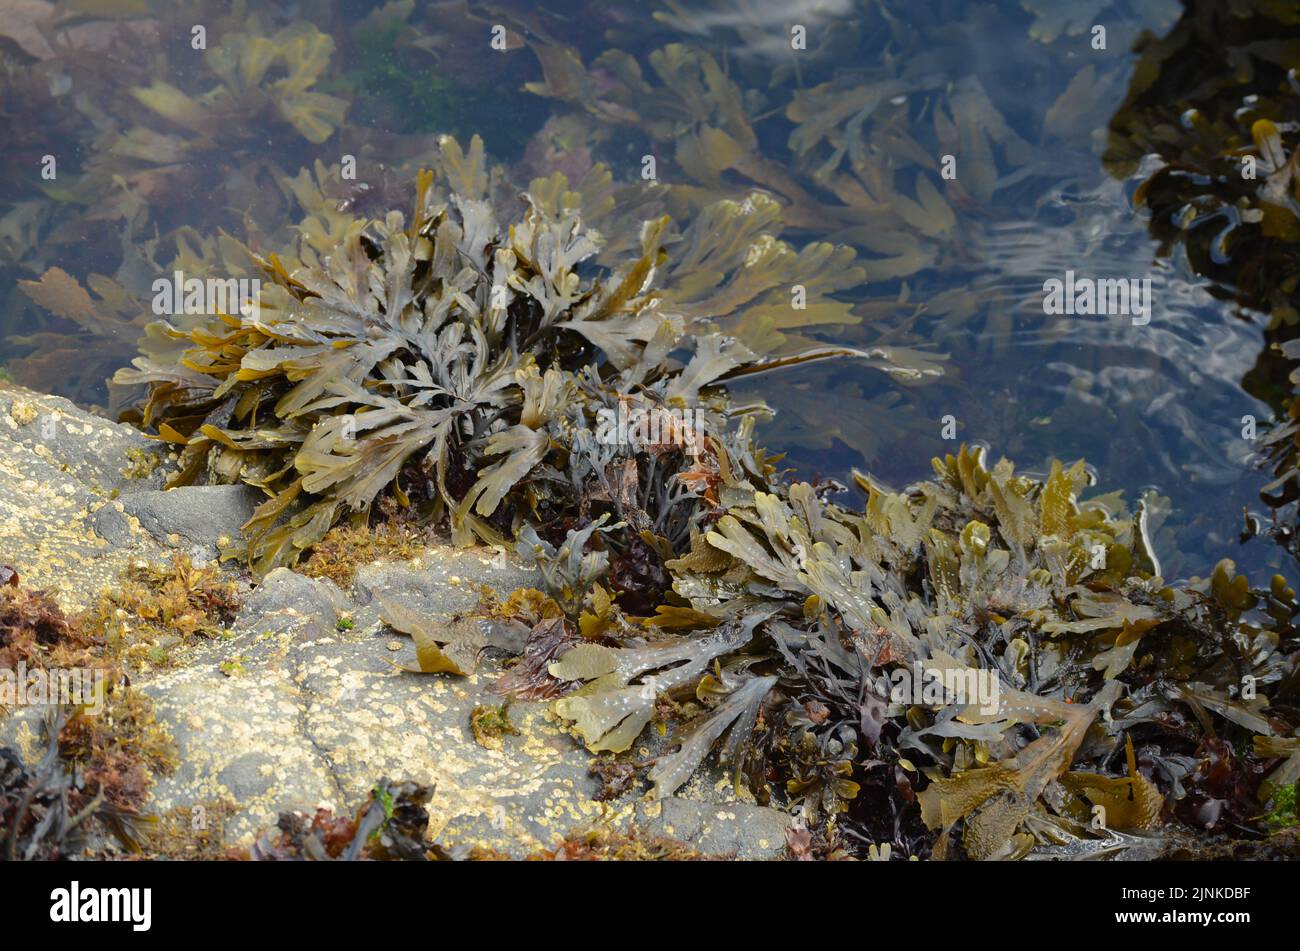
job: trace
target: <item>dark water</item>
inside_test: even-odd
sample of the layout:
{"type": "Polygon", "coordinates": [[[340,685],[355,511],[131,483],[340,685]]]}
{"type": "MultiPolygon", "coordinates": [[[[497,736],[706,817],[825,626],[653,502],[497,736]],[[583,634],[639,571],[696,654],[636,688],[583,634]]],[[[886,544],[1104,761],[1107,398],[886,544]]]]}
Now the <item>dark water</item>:
{"type": "MultiPolygon", "coordinates": [[[[789,103],[802,95],[808,117],[833,112],[842,88],[878,88],[880,102],[839,119],[844,138],[863,145],[864,168],[914,147],[935,164],[946,150],[936,112],[962,130],[954,180],[975,198],[953,203],[956,221],[906,274],[877,275],[837,296],[858,303],[858,324],[806,330],[809,338],[913,348],[943,361],[944,375],[912,383],[850,363],[805,367],[747,385],[778,412],[765,434],[806,475],[846,476],[857,467],[897,486],[927,475],[931,457],[973,440],[1037,473],[1052,459],[1085,457],[1099,475],[1098,491],[1155,492],[1166,520],[1155,541],[1168,578],[1203,574],[1226,553],[1245,569],[1288,568],[1286,556],[1265,540],[1238,543],[1245,510],[1260,510],[1256,444],[1242,438],[1244,415],[1266,425],[1271,411],[1241,388],[1263,344],[1261,319],[1214,298],[1177,250],[1161,257],[1132,195],[1141,176],[1117,181],[1101,165],[1107,123],[1129,88],[1135,59],[1129,48],[1141,29],[1164,33],[1180,15],[1177,3],[1017,2],[979,3],[720,1],[699,3],[407,4],[326,3],[250,4],[243,19],[216,8],[181,14],[162,4],[111,17],[40,4],[79,53],[70,55],[51,34],[0,12],[0,47],[6,76],[0,118],[5,165],[0,188],[0,357],[15,380],[108,409],[104,377],[129,357],[138,328],[128,323],[97,328],[46,313],[16,286],[58,266],[83,283],[101,273],[139,296],[174,256],[178,238],[273,236],[301,218],[284,183],[305,168],[358,154],[369,190],[335,197],[358,204],[405,192],[387,177],[432,150],[438,134],[482,135],[493,158],[522,184],[533,174],[605,162],[617,181],[636,181],[644,154],[657,155],[664,185],[702,187],[682,173],[674,145],[639,122],[620,122],[575,100],[542,97],[523,87],[545,79],[537,48],[571,48],[587,66],[611,48],[629,53],[650,77],[649,53],[676,42],[709,52],[740,91],[761,159],[832,205],[830,186],[811,170],[852,165],[828,139],[800,163],[792,151],[789,103]],[[313,89],[348,102],[346,118],[316,143],[249,92],[208,136],[169,121],[132,101],[133,91],[161,81],[198,98],[218,85],[203,52],[192,50],[193,24],[205,23],[209,48],[234,32],[268,36],[294,22],[310,23],[334,42],[313,89]],[[1138,326],[1127,316],[1045,315],[1042,285],[1069,272],[1094,278],[1150,279],[1150,322],[1138,326]],[[161,139],[122,137],[136,129],[187,145],[169,157],[161,139]],[[506,51],[489,45],[496,24],[508,25],[506,51]],[[39,178],[45,155],[58,157],[58,178],[39,178]],[[792,26],[804,27],[807,48],[791,49],[792,26]],[[552,133],[563,116],[580,124],[580,132],[552,133]],[[1094,49],[1094,24],[1106,27],[1105,49],[1094,49]],[[948,416],[957,438],[944,439],[948,416]]],[[[886,257],[873,218],[797,222],[781,234],[794,245],[828,239],[851,245],[869,262],[886,257]]],[[[656,91],[639,111],[690,117],[694,102],[671,103],[656,91]]],[[[710,188],[731,196],[762,183],[732,169],[710,188]]],[[[608,74],[588,74],[598,99],[610,83],[608,74]]],[[[910,170],[895,183],[918,197],[910,170]]],[[[946,188],[935,167],[926,179],[946,188]]]]}

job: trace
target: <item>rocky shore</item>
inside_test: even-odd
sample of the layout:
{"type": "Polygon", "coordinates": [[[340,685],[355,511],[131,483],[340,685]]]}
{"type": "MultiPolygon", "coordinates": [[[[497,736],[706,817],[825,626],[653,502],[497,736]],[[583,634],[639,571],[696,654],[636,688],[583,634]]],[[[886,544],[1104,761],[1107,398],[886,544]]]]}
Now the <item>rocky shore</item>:
{"type": "MultiPolygon", "coordinates": [[[[414,663],[414,643],[382,623],[378,602],[399,602],[436,624],[450,623],[477,603],[486,586],[501,595],[539,582],[534,572],[491,550],[428,546],[414,559],[361,565],[349,590],[281,568],[254,587],[233,568],[224,568],[244,589],[241,609],[221,638],[179,645],[171,665],[129,671],[131,688],[151,697],[158,721],[175,741],[180,765],[172,775],[156,776],[148,811],[160,816],[195,815],[220,826],[217,838],[227,846],[248,846],[285,811],[313,812],[321,805],[348,815],[382,776],[434,786],[429,834],[448,848],[478,847],[517,857],[552,846],[566,834],[598,826],[682,839],[704,853],[769,859],[785,852],[788,815],[735,797],[729,781],[706,769],[676,796],[652,802],[635,789],[610,802],[594,801],[601,782],[589,773],[593,758],[543,704],[515,703],[507,713],[518,735],[503,735],[498,750],[479,744],[470,725],[474,708],[503,702],[493,686],[505,667],[492,650],[469,677],[412,674],[399,668],[414,663]]],[[[237,532],[259,499],[252,489],[228,486],[161,488],[173,462],[167,446],[56,398],[9,385],[0,387],[0,553],[28,587],[48,591],[68,613],[83,609],[134,563],[166,564],[178,552],[200,565],[215,561],[219,541],[237,532]]],[[[41,746],[41,710],[25,707],[0,716],[0,747],[12,746],[30,763],[41,746]]]]}

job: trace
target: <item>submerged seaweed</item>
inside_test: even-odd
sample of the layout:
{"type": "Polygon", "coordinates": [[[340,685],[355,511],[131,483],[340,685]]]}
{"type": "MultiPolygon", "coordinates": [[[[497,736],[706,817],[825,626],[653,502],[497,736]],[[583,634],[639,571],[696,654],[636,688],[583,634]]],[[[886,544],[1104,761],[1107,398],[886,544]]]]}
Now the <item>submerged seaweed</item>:
{"type": "Polygon", "coordinates": [[[1276,410],[1278,421],[1261,440],[1261,451],[1276,478],[1262,489],[1263,500],[1281,514],[1272,522],[1248,514],[1244,535],[1269,534],[1299,557],[1295,502],[1300,498],[1300,397],[1296,396],[1300,350],[1300,185],[1300,17],[1288,5],[1249,1],[1231,5],[1192,1],[1175,27],[1162,37],[1145,36],[1139,46],[1140,61],[1125,100],[1111,120],[1106,164],[1113,175],[1136,181],[1135,202],[1150,212],[1149,227],[1165,257],[1178,248],[1195,272],[1212,281],[1215,295],[1235,302],[1243,319],[1254,320],[1251,311],[1265,315],[1266,346],[1242,386],[1276,410]]]}

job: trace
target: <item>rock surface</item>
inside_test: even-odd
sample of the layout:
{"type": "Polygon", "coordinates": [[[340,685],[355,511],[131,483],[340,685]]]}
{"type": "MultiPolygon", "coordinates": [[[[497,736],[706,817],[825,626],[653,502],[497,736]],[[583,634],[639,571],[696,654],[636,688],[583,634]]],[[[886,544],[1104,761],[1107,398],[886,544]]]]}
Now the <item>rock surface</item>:
{"type": "Polygon", "coordinates": [[[515,704],[508,713],[520,736],[504,736],[501,750],[482,748],[471,735],[470,716],[476,705],[502,703],[492,686],[502,669],[489,658],[474,675],[464,678],[408,673],[393,665],[414,665],[413,643],[380,622],[375,594],[398,599],[433,620],[449,619],[477,603],[480,583],[505,591],[538,582],[532,573],[482,552],[442,549],[416,562],[365,566],[355,584],[362,604],[350,600],[330,582],[313,580],[283,570],[273,573],[252,596],[236,623],[237,634],[183,669],[150,680],[145,687],[180,746],[183,769],[157,786],[154,803],[160,812],[205,801],[230,801],[240,809],[224,832],[229,843],[246,844],[285,808],[310,812],[323,803],[343,812],[356,807],[380,777],[411,779],[434,787],[431,832],[448,844],[476,844],[517,856],[551,845],[565,833],[604,822],[623,829],[634,819],[651,831],[684,839],[704,850],[753,858],[775,855],[784,845],[784,815],[746,803],[715,804],[675,800],[651,805],[631,798],[605,805],[592,800],[599,783],[588,774],[589,756],[541,704],[515,704]],[[350,631],[338,630],[343,615],[354,623],[350,631]]]}
{"type": "MultiPolygon", "coordinates": [[[[592,758],[542,704],[515,704],[508,713],[520,736],[504,736],[498,751],[477,744],[469,720],[475,706],[502,702],[492,688],[503,667],[488,656],[474,675],[463,678],[409,673],[395,665],[414,665],[413,641],[381,623],[378,604],[395,598],[435,622],[448,620],[478,603],[482,585],[503,593],[540,582],[535,573],[492,551],[433,548],[414,561],[363,565],[350,591],[282,569],[273,573],[248,597],[227,638],[195,651],[183,667],[133,676],[133,686],[154,698],[158,718],[177,742],[181,767],[155,784],[152,808],[159,813],[202,806],[209,815],[223,815],[222,838],[231,845],[247,845],[285,810],[312,811],[322,804],[350,814],[381,777],[433,784],[431,833],[447,845],[481,845],[515,856],[555,844],[562,835],[601,823],[624,829],[634,822],[648,831],[682,839],[707,852],[761,859],[782,854],[787,817],[778,811],[736,800],[727,782],[714,774],[697,777],[674,798],[651,803],[631,793],[611,803],[596,803],[597,781],[587,773],[592,758]]],[[[243,489],[220,487],[160,491],[165,464],[139,478],[141,454],[160,449],[129,427],[105,421],[56,398],[7,387],[0,390],[0,536],[5,562],[18,568],[25,584],[56,589],[66,608],[81,607],[135,558],[162,559],[177,550],[208,558],[218,537],[236,532],[256,499],[243,489]]],[[[40,711],[28,708],[0,720],[0,745],[17,745],[26,759],[36,751],[40,711]]]]}
{"type": "Polygon", "coordinates": [[[10,385],[0,385],[0,560],[17,569],[26,585],[52,591],[66,608],[84,608],[101,588],[112,584],[132,559],[160,557],[165,550],[116,499],[123,490],[159,489],[163,481],[165,448],[134,430],[83,411],[65,399],[40,394],[10,385]]]}
{"type": "MultiPolygon", "coordinates": [[[[216,557],[220,540],[238,538],[241,526],[250,518],[257,505],[266,496],[249,486],[237,485],[180,486],[164,492],[154,491],[125,492],[120,497],[123,515],[128,518],[134,517],[155,539],[165,544],[186,546],[202,558],[216,557]]],[[[104,534],[103,528],[97,524],[97,530],[104,534]]]]}

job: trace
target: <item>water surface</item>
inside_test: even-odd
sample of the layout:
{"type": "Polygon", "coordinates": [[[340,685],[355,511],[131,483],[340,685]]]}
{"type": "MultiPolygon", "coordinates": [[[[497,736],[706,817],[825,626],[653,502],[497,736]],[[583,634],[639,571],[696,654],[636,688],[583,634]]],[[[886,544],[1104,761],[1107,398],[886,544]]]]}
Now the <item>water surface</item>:
{"type": "MultiPolygon", "coordinates": [[[[367,4],[342,2],[249,3],[246,15],[213,15],[206,27],[210,47],[231,34],[267,35],[300,20],[331,36],[334,45],[314,89],[348,102],[345,120],[313,142],[251,95],[213,137],[201,137],[130,102],[131,92],[161,81],[198,97],[214,83],[210,65],[192,46],[194,16],[152,10],[99,18],[93,5],[42,5],[55,29],[9,20],[0,25],[0,50],[8,77],[0,117],[7,166],[0,187],[0,359],[15,380],[109,409],[103,378],[130,354],[138,327],[108,325],[89,335],[84,325],[48,314],[16,287],[57,265],[85,284],[93,273],[110,276],[147,306],[147,288],[185,242],[193,247],[225,230],[243,240],[266,238],[299,220],[287,179],[347,154],[360,156],[362,185],[335,199],[371,214],[392,194],[407,202],[396,171],[432,152],[438,135],[482,135],[492,156],[518,182],[559,169],[576,179],[596,161],[609,165],[616,182],[637,183],[647,154],[656,156],[661,185],[736,195],[790,176],[824,205],[838,205],[831,178],[852,168],[898,167],[897,187],[915,199],[920,178],[935,183],[955,209],[957,223],[936,241],[922,236],[930,257],[904,274],[874,276],[837,295],[858,304],[859,324],[807,330],[808,339],[908,347],[942,360],[943,376],[910,382],[848,362],[807,366],[745,385],[777,410],[764,435],[805,475],[847,478],[855,467],[897,486],[927,475],[930,457],[975,441],[1037,473],[1053,458],[1086,458],[1099,476],[1098,491],[1155,492],[1164,521],[1155,541],[1169,578],[1201,574],[1227,553],[1245,569],[1288,568],[1282,552],[1264,540],[1239,543],[1244,511],[1260,511],[1256,445],[1242,438],[1243,416],[1267,423],[1271,411],[1241,388],[1263,345],[1262,319],[1213,296],[1177,249],[1162,257],[1132,196],[1142,175],[1116,181],[1101,165],[1107,122],[1125,96],[1136,60],[1129,47],[1142,29],[1163,33],[1180,14],[1176,3],[778,2],[367,4]],[[651,78],[650,55],[671,43],[707,51],[739,90],[765,181],[732,169],[707,186],[685,174],[674,142],[580,101],[536,94],[547,79],[538,50],[569,49],[588,67],[610,49],[622,50],[651,78]],[[1044,282],[1071,272],[1096,278],[1150,279],[1152,308],[1145,326],[1121,316],[1049,316],[1042,309],[1044,282]],[[863,87],[879,94],[832,125],[841,130],[800,161],[792,152],[791,100],[801,101],[804,121],[835,111],[843,90],[863,87]],[[944,122],[962,130],[954,184],[939,174],[944,122]],[[45,155],[58,156],[58,178],[39,179],[45,155]],[[906,150],[918,149],[935,167],[918,172],[906,150]],[[1094,24],[1106,27],[1106,49],[1094,49],[1094,24]],[[506,26],[504,52],[491,46],[497,25],[506,26]],[[793,27],[803,27],[806,48],[792,49],[793,27]]],[[[828,239],[852,245],[870,263],[889,257],[871,216],[796,220],[781,235],[794,245],[828,239]]],[[[689,125],[695,102],[638,102],[689,125]]],[[[615,83],[609,71],[587,74],[596,101],[615,83]]]]}

